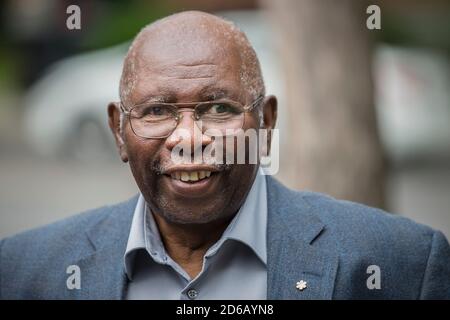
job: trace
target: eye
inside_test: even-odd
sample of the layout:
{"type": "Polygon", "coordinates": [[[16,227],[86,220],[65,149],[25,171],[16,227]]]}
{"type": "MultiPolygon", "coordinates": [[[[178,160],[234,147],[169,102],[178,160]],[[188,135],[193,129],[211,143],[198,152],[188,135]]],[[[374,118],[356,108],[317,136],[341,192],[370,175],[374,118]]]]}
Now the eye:
{"type": "Polygon", "coordinates": [[[233,106],[229,104],[225,103],[214,103],[209,106],[205,113],[211,115],[216,115],[235,114],[240,112],[233,106]]]}
{"type": "Polygon", "coordinates": [[[225,104],[213,104],[209,110],[209,113],[215,114],[220,113],[224,113],[229,111],[229,106],[225,104]]]}
{"type": "Polygon", "coordinates": [[[145,115],[158,116],[164,116],[169,114],[170,113],[166,107],[164,106],[149,106],[145,111],[145,115]]]}
{"type": "Polygon", "coordinates": [[[133,117],[145,120],[151,120],[164,119],[172,116],[173,112],[171,108],[169,106],[161,105],[149,105],[149,106],[139,108],[138,107],[132,115],[133,117]]]}

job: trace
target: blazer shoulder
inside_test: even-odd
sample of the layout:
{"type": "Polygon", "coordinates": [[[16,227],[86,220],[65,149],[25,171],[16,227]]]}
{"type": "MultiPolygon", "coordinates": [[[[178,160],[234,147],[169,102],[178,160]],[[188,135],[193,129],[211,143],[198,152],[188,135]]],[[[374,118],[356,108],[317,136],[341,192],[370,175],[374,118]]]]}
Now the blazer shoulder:
{"type": "Polygon", "coordinates": [[[120,204],[93,209],[60,221],[6,238],[0,241],[0,297],[8,299],[35,299],[60,297],[61,292],[52,289],[63,281],[67,267],[81,259],[89,257],[102,243],[106,245],[111,244],[118,245],[117,239],[125,234],[125,226],[132,218],[137,199],[134,198],[120,204]],[[100,237],[103,242],[95,241],[96,237],[100,237]]]}
{"type": "Polygon", "coordinates": [[[353,202],[338,200],[319,194],[306,192],[300,195],[325,225],[324,236],[317,241],[322,241],[322,245],[336,244],[336,249],[341,257],[341,279],[345,278],[344,274],[352,274],[353,270],[358,270],[355,282],[365,284],[357,277],[368,274],[366,268],[371,265],[377,265],[382,272],[385,297],[398,298],[448,299],[450,295],[450,247],[443,233],[430,227],[382,210],[353,202]]]}
{"type": "Polygon", "coordinates": [[[449,288],[450,262],[450,246],[442,233],[429,227],[379,209],[348,201],[337,200],[329,196],[314,192],[290,190],[272,178],[268,178],[268,196],[270,225],[269,229],[275,238],[286,239],[283,262],[305,252],[305,247],[315,253],[322,263],[324,257],[333,257],[338,264],[336,276],[334,297],[338,299],[358,298],[407,299],[428,298],[448,298],[450,294],[449,288]],[[377,266],[382,275],[382,290],[367,291],[368,270],[369,266],[377,266]],[[299,250],[298,243],[305,243],[305,239],[308,245],[299,250]]]}

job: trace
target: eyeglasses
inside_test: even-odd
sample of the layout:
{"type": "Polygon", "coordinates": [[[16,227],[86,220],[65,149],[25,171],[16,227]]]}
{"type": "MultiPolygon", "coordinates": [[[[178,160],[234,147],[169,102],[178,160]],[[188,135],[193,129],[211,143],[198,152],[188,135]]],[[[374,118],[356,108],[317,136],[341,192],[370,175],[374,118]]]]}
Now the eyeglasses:
{"type": "Polygon", "coordinates": [[[144,138],[165,138],[171,135],[183,117],[182,112],[192,112],[191,117],[204,134],[213,133],[209,135],[214,135],[218,132],[222,135],[227,135],[234,131],[242,128],[245,121],[245,113],[251,111],[260,104],[264,96],[260,96],[249,105],[243,105],[238,102],[226,99],[206,102],[178,103],[148,103],[136,105],[129,110],[125,109],[123,103],[120,103],[121,112],[128,116],[130,122],[131,128],[135,135],[144,138]]]}

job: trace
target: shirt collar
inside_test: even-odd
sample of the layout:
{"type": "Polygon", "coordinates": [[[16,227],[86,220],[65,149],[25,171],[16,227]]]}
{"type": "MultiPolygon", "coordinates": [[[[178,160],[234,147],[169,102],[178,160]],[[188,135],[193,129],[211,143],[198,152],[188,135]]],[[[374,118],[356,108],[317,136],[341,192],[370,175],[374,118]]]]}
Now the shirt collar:
{"type": "Polygon", "coordinates": [[[133,263],[136,252],[140,249],[146,249],[145,238],[144,220],[145,214],[145,198],[140,193],[138,199],[134,212],[132,222],[129,235],[126,249],[124,257],[125,271],[129,278],[131,279],[132,269],[133,271],[133,263]]]}
{"type": "Polygon", "coordinates": [[[220,244],[229,239],[234,239],[250,247],[263,263],[267,264],[266,244],[267,210],[267,199],[266,180],[261,168],[260,168],[250,191],[244,203],[223,234],[221,238],[218,242],[220,244]]]}
{"type": "MultiPolygon", "coordinates": [[[[260,168],[257,174],[254,182],[246,199],[236,215],[230,223],[217,243],[210,248],[205,255],[209,256],[214,255],[226,240],[236,240],[248,246],[265,265],[267,261],[266,236],[267,222],[267,193],[266,180],[262,169],[260,168]]],[[[140,194],[135,208],[126,250],[124,257],[125,271],[128,277],[131,279],[135,254],[140,249],[146,249],[151,255],[154,260],[164,260],[166,254],[156,224],[152,215],[147,213],[147,206],[144,197],[140,194]]]]}

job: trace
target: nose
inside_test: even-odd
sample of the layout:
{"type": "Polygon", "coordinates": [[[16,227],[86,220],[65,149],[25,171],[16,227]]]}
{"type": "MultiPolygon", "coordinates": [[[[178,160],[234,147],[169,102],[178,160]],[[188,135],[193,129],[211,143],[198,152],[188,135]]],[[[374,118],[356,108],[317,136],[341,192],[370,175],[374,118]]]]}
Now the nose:
{"type": "Polygon", "coordinates": [[[190,150],[191,155],[194,155],[196,149],[200,149],[200,151],[206,146],[212,142],[212,137],[205,135],[196,123],[194,119],[194,110],[190,108],[184,109],[179,109],[181,119],[179,121],[177,126],[170,136],[166,138],[165,145],[171,152],[176,146],[183,147],[182,151],[186,150],[190,150]]]}

